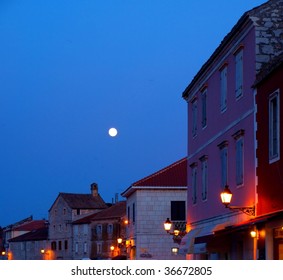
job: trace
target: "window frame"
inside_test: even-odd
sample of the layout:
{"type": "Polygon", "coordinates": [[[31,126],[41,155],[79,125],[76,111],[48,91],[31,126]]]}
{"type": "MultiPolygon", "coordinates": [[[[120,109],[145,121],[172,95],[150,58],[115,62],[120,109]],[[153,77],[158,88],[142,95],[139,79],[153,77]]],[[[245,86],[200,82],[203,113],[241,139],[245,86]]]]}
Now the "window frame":
{"type": "Polygon", "coordinates": [[[208,157],[209,156],[205,155],[200,158],[201,166],[201,171],[202,189],[202,201],[206,201],[207,200],[208,188],[208,157]]]}
{"type": "Polygon", "coordinates": [[[221,187],[222,189],[227,185],[228,181],[228,141],[223,141],[223,142],[218,145],[218,146],[220,150],[220,156],[221,176],[221,187]]]}
{"type": "Polygon", "coordinates": [[[269,145],[269,163],[272,163],[279,160],[280,158],[280,96],[279,89],[278,89],[271,94],[270,93],[269,100],[268,108],[269,110],[269,119],[268,117],[269,125],[269,141],[268,139],[269,145]],[[274,112],[274,101],[276,101],[276,111],[274,115],[274,112]],[[276,123],[274,127],[274,124],[274,117],[276,117],[276,123]],[[276,144],[274,144],[274,141],[276,141],[276,144]]]}
{"type": "Polygon", "coordinates": [[[243,71],[244,70],[243,63],[243,54],[244,54],[243,50],[243,46],[237,49],[238,50],[234,53],[235,61],[235,94],[236,100],[237,100],[243,96],[243,76],[244,78],[243,71]]]}
{"type": "Polygon", "coordinates": [[[221,112],[223,112],[227,110],[227,106],[228,88],[228,84],[227,75],[228,69],[228,65],[227,63],[223,65],[220,70],[220,108],[221,112]]]}
{"type": "Polygon", "coordinates": [[[202,111],[202,127],[203,129],[207,127],[207,86],[203,88],[201,92],[201,101],[202,105],[201,103],[202,109],[201,107],[202,111]]]}
{"type": "Polygon", "coordinates": [[[197,107],[197,98],[195,98],[191,101],[192,111],[192,135],[194,138],[197,134],[197,116],[198,112],[197,107]]]}
{"type": "Polygon", "coordinates": [[[194,206],[197,202],[197,163],[194,163],[190,165],[191,169],[192,185],[192,202],[194,206]]]}

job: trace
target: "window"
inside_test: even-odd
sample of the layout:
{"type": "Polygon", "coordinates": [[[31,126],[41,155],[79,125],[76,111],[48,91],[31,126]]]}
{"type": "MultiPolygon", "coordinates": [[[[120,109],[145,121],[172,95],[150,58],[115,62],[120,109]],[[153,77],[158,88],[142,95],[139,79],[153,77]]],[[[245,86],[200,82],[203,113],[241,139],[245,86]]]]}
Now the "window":
{"type": "Polygon", "coordinates": [[[130,221],[130,206],[128,206],[127,209],[128,221],[130,221]]]}
{"type": "Polygon", "coordinates": [[[87,242],[84,242],[84,254],[87,253],[87,242]]]}
{"type": "Polygon", "coordinates": [[[134,224],[135,222],[135,203],[133,203],[132,208],[132,220],[134,224]]]}
{"type": "Polygon", "coordinates": [[[227,65],[226,65],[222,67],[220,71],[220,104],[221,112],[225,111],[227,108],[227,65]]]}
{"type": "Polygon", "coordinates": [[[113,233],[113,224],[108,224],[107,227],[107,231],[108,235],[112,235],[113,233]]]}
{"type": "Polygon", "coordinates": [[[102,252],[102,243],[98,242],[100,243],[97,243],[97,254],[101,254],[102,252]]]}
{"type": "Polygon", "coordinates": [[[237,99],[241,97],[243,94],[243,48],[242,48],[236,52],[235,55],[235,89],[236,97],[237,99]]]}
{"type": "Polygon", "coordinates": [[[208,186],[208,182],[207,165],[207,161],[208,157],[207,156],[203,156],[200,158],[201,164],[202,181],[202,200],[206,200],[207,198],[208,186]]]}
{"type": "Polygon", "coordinates": [[[186,219],[186,202],[184,201],[171,201],[171,220],[174,221],[185,221],[186,219]]]}
{"type": "Polygon", "coordinates": [[[86,235],[88,234],[88,224],[84,224],[83,227],[83,234],[86,235]]]}
{"type": "Polygon", "coordinates": [[[244,141],[243,137],[244,133],[244,130],[240,130],[233,135],[233,136],[236,141],[236,185],[238,186],[243,184],[244,174],[244,141]]]}
{"type": "Polygon", "coordinates": [[[192,135],[195,136],[196,136],[197,132],[197,99],[194,99],[192,102],[192,135]]]}
{"type": "Polygon", "coordinates": [[[207,87],[202,91],[201,95],[202,105],[202,126],[203,128],[207,126],[207,87]]]}
{"type": "Polygon", "coordinates": [[[74,235],[77,236],[78,236],[78,231],[79,233],[78,226],[79,225],[74,225],[73,229],[74,227],[74,235]]]}
{"type": "Polygon", "coordinates": [[[58,250],[62,250],[62,241],[58,241],[58,250]]]}
{"type": "Polygon", "coordinates": [[[221,187],[224,188],[227,183],[228,175],[228,143],[226,140],[219,145],[217,146],[220,148],[220,152],[221,168],[221,187]]]}
{"type": "Polygon", "coordinates": [[[75,244],[75,253],[78,253],[78,250],[79,246],[77,241],[75,244]]]}
{"type": "Polygon", "coordinates": [[[102,225],[97,225],[96,228],[96,234],[98,235],[102,235],[102,225]]]}
{"type": "Polygon", "coordinates": [[[197,163],[193,163],[191,166],[192,185],[192,200],[193,204],[196,204],[197,200],[197,163]]]}
{"type": "Polygon", "coordinates": [[[278,153],[280,152],[279,131],[280,126],[279,123],[279,93],[279,89],[272,94],[270,95],[269,100],[269,158],[270,162],[273,162],[279,159],[280,154],[278,153]]]}
{"type": "Polygon", "coordinates": [[[51,244],[51,250],[54,251],[55,251],[57,246],[56,245],[56,241],[52,241],[51,244]]]}
{"type": "Polygon", "coordinates": [[[64,243],[64,249],[67,250],[68,250],[68,240],[65,240],[64,243]]]}

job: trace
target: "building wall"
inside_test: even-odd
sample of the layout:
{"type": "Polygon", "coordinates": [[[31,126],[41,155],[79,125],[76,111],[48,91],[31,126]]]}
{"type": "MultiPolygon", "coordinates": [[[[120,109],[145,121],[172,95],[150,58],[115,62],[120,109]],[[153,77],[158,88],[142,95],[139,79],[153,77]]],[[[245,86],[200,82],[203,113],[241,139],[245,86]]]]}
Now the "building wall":
{"type": "Polygon", "coordinates": [[[255,199],[255,161],[254,146],[255,142],[254,135],[254,100],[252,87],[255,77],[255,43],[254,28],[250,26],[243,33],[239,33],[241,37],[235,37],[218,56],[214,61],[210,68],[205,72],[202,75],[190,91],[188,103],[188,186],[188,223],[192,223],[229,213],[229,210],[225,210],[220,200],[220,193],[223,189],[221,185],[221,169],[220,150],[219,145],[227,140],[228,158],[228,176],[227,183],[233,194],[233,199],[232,204],[241,205],[253,205],[256,203],[255,199]],[[244,181],[242,185],[236,186],[236,161],[235,157],[236,145],[234,134],[241,130],[244,130],[244,181]],[[243,52],[243,93],[242,97],[236,98],[235,93],[235,51],[242,48],[243,52]],[[227,66],[227,109],[222,111],[220,107],[220,70],[223,66],[227,66]],[[204,201],[201,196],[202,191],[201,166],[200,158],[207,155],[208,171],[208,190],[207,197],[204,201]],[[207,123],[206,127],[202,128],[202,107],[201,91],[206,86],[207,94],[207,123]],[[192,164],[195,164],[197,169],[197,199],[196,203],[192,203],[192,164]],[[196,98],[198,103],[197,120],[197,132],[195,137],[192,132],[192,100],[196,98]]]}
{"type": "Polygon", "coordinates": [[[258,86],[256,95],[257,107],[257,124],[258,122],[257,137],[258,146],[257,150],[258,166],[257,170],[258,180],[258,186],[257,188],[259,200],[258,207],[258,214],[260,215],[265,214],[279,210],[282,210],[283,206],[283,190],[282,192],[283,177],[282,173],[283,167],[283,130],[282,126],[283,122],[283,100],[281,96],[280,97],[280,147],[280,156],[279,160],[272,162],[269,161],[269,96],[279,88],[281,95],[283,91],[283,66],[277,69],[277,70],[262,83],[258,86]]]}
{"type": "Polygon", "coordinates": [[[72,210],[63,199],[59,196],[50,210],[49,215],[49,239],[50,241],[49,248],[53,253],[54,259],[72,259],[72,223],[71,225],[72,219],[72,210]],[[55,244],[56,242],[56,249],[52,248],[52,243],[55,244]]]}
{"type": "Polygon", "coordinates": [[[120,218],[110,218],[102,220],[97,220],[99,221],[94,220],[91,225],[92,233],[91,254],[91,258],[98,259],[110,259],[119,255],[127,256],[126,242],[126,233],[125,226],[124,222],[126,218],[122,217],[120,218]],[[118,244],[117,239],[122,237],[122,244],[118,244]],[[101,232],[97,232],[97,226],[101,226],[101,232]],[[112,231],[109,231],[109,226],[112,226],[112,231]],[[111,246],[113,246],[113,251],[111,250],[111,246]]]}
{"type": "Polygon", "coordinates": [[[174,190],[138,190],[127,199],[127,208],[130,212],[129,217],[128,238],[135,247],[135,256],[132,255],[132,258],[137,259],[185,259],[185,256],[177,255],[172,254],[171,248],[175,247],[179,247],[179,245],[173,242],[172,236],[169,235],[165,232],[163,224],[167,217],[171,219],[171,201],[186,201],[186,190],[179,190],[174,190]],[[135,209],[135,217],[133,223],[133,204],[135,209]]]}
{"type": "Polygon", "coordinates": [[[10,244],[10,252],[9,259],[16,260],[40,260],[49,259],[49,252],[47,251],[46,250],[43,254],[41,251],[42,248],[46,248],[47,242],[46,240],[42,240],[38,241],[32,241],[12,242],[10,244]]]}
{"type": "Polygon", "coordinates": [[[78,259],[91,258],[91,230],[89,222],[84,224],[74,224],[72,227],[73,232],[72,249],[73,255],[72,259],[78,259]]]}

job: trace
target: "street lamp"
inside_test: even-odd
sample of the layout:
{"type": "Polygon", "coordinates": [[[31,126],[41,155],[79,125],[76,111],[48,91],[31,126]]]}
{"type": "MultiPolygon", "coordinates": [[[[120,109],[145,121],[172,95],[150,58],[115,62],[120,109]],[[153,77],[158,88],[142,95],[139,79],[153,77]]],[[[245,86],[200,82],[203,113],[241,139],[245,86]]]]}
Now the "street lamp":
{"type": "Polygon", "coordinates": [[[228,208],[233,211],[237,211],[237,210],[242,212],[246,214],[251,216],[255,216],[255,206],[251,206],[245,207],[247,206],[232,206],[228,205],[231,203],[232,195],[232,193],[228,185],[226,185],[223,191],[220,195],[222,203],[224,204],[226,208],[228,208]]]}
{"type": "Polygon", "coordinates": [[[172,225],[172,223],[168,217],[164,223],[164,228],[165,230],[168,234],[173,235],[173,239],[175,243],[180,243],[182,239],[187,232],[185,230],[181,230],[181,228],[184,223],[182,221],[178,228],[177,224],[175,224],[175,228],[174,228],[173,232],[170,232],[172,225]]]}
{"type": "Polygon", "coordinates": [[[172,223],[168,217],[164,223],[164,228],[168,234],[170,232],[172,225],[172,223]]]}

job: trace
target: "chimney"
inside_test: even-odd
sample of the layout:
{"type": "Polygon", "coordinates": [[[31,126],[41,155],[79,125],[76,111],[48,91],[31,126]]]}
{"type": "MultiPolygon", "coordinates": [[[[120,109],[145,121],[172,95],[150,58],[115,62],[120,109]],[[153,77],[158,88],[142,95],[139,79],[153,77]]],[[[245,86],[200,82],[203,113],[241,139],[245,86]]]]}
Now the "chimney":
{"type": "Polygon", "coordinates": [[[99,196],[98,195],[98,185],[96,183],[92,183],[91,186],[91,193],[93,197],[99,196]]]}

